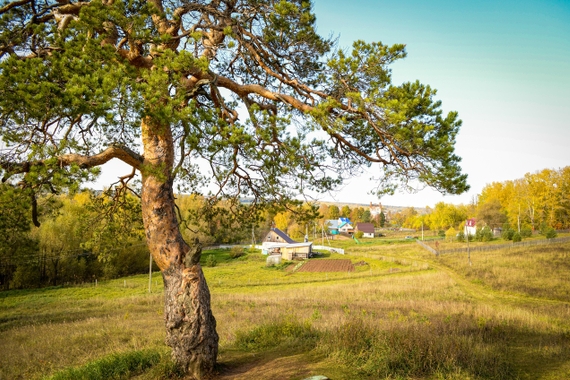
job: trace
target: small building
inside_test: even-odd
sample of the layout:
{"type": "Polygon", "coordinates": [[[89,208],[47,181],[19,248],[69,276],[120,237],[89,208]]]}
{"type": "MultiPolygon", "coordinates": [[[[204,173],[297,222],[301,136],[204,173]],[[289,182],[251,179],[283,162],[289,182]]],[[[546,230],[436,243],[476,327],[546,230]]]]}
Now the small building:
{"type": "Polygon", "coordinates": [[[338,220],[332,219],[330,220],[326,220],[325,227],[326,227],[329,234],[334,235],[338,235],[339,233],[338,227],[339,223],[338,220]]]}
{"type": "Polygon", "coordinates": [[[359,231],[363,232],[363,237],[370,238],[374,238],[374,232],[375,234],[374,225],[371,223],[357,223],[356,227],[355,228],[355,232],[359,231]]]}
{"type": "Polygon", "coordinates": [[[304,259],[309,259],[312,255],[312,242],[306,242],[300,243],[293,240],[285,233],[277,228],[272,228],[266,236],[262,244],[262,254],[269,255],[280,255],[283,259],[290,260],[299,258],[304,259]]]}
{"type": "Polygon", "coordinates": [[[474,218],[470,218],[472,219],[468,219],[465,223],[464,232],[465,236],[472,235],[470,236],[475,236],[476,232],[476,219],[474,218]]]}
{"type": "Polygon", "coordinates": [[[338,229],[340,233],[343,233],[351,235],[354,233],[354,228],[350,222],[342,222],[341,224],[340,222],[338,229]]]}
{"type": "Polygon", "coordinates": [[[312,242],[308,242],[306,243],[300,243],[290,244],[281,248],[281,254],[282,258],[286,260],[303,259],[309,259],[312,255],[312,242]]]}

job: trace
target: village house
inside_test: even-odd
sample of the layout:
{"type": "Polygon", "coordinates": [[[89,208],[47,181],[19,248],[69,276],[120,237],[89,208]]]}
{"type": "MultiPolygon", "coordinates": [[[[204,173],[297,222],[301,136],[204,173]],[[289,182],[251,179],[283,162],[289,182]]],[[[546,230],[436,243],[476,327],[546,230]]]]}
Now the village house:
{"type": "Polygon", "coordinates": [[[339,233],[338,227],[339,225],[339,221],[335,219],[330,219],[332,220],[326,220],[326,224],[325,227],[326,227],[329,234],[334,235],[338,235],[339,233]]]}
{"type": "Polygon", "coordinates": [[[368,238],[374,238],[374,232],[375,234],[374,225],[371,223],[357,223],[356,227],[355,228],[355,232],[361,231],[363,233],[363,237],[368,238]]]}
{"type": "Polygon", "coordinates": [[[339,222],[338,229],[339,233],[342,233],[352,235],[354,232],[354,228],[349,219],[347,218],[341,218],[343,217],[339,218],[339,222]]]}
{"type": "Polygon", "coordinates": [[[472,219],[468,219],[465,223],[464,232],[465,236],[472,235],[470,236],[475,236],[476,232],[476,219],[474,218],[470,218],[472,219]]]}
{"type": "Polygon", "coordinates": [[[284,232],[277,228],[271,228],[271,229],[263,240],[262,247],[262,254],[269,255],[281,255],[283,259],[290,260],[299,258],[302,259],[309,259],[312,255],[312,242],[307,242],[299,243],[292,239],[284,232]]]}

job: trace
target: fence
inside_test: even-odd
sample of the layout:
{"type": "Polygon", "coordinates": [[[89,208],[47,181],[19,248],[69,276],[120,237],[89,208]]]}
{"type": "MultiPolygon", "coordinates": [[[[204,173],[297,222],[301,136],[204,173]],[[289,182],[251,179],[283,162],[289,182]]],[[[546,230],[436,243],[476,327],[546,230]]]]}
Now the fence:
{"type": "Polygon", "coordinates": [[[330,252],[333,253],[345,254],[345,253],[344,249],[340,248],[336,248],[327,246],[320,245],[317,245],[313,246],[313,249],[318,250],[325,250],[330,252]]]}
{"type": "Polygon", "coordinates": [[[425,249],[429,251],[437,256],[439,254],[438,251],[421,241],[420,240],[416,240],[417,243],[425,249]]]}
{"type": "Polygon", "coordinates": [[[570,237],[562,237],[564,238],[545,239],[526,241],[513,243],[501,244],[497,244],[482,246],[478,246],[466,248],[448,249],[438,251],[422,242],[418,240],[417,242],[424,248],[437,256],[437,255],[442,254],[462,253],[473,252],[480,252],[512,248],[544,245],[570,242],[570,237]]]}

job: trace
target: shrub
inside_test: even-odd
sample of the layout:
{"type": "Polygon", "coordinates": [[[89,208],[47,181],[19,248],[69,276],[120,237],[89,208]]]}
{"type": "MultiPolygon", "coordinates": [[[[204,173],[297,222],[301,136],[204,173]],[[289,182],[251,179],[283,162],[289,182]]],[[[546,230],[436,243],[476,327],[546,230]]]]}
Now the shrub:
{"type": "Polygon", "coordinates": [[[354,237],[358,239],[362,238],[364,234],[362,231],[357,231],[356,233],[355,231],[354,237]]]}
{"type": "Polygon", "coordinates": [[[493,238],[493,233],[489,227],[487,226],[486,226],[476,231],[475,240],[482,242],[487,242],[492,240],[493,238]]]}
{"type": "Polygon", "coordinates": [[[457,234],[457,231],[452,227],[448,229],[445,234],[446,238],[446,240],[453,241],[455,238],[457,234]]]}
{"type": "Polygon", "coordinates": [[[527,228],[522,228],[520,232],[521,236],[521,237],[525,238],[533,236],[532,235],[532,230],[530,228],[526,227],[527,228]]]}
{"type": "Polygon", "coordinates": [[[215,255],[212,254],[208,256],[206,260],[206,266],[209,267],[215,267],[217,264],[217,259],[215,255]]]}
{"type": "Polygon", "coordinates": [[[464,242],[465,240],[465,233],[462,231],[460,231],[457,235],[457,241],[460,242],[464,242]]]}
{"type": "Polygon", "coordinates": [[[557,234],[553,227],[547,227],[544,232],[544,236],[548,239],[552,239],[557,237],[557,234]]]}
{"type": "Polygon", "coordinates": [[[235,246],[231,248],[229,253],[229,257],[233,259],[238,258],[245,255],[245,251],[243,247],[241,246],[235,246]]]}
{"type": "Polygon", "coordinates": [[[511,229],[507,229],[502,232],[502,235],[501,235],[504,240],[513,240],[513,237],[515,233],[515,231],[511,229]]]}
{"type": "Polygon", "coordinates": [[[520,242],[522,240],[522,236],[518,232],[514,232],[516,233],[513,233],[512,240],[514,242],[520,242]]]}

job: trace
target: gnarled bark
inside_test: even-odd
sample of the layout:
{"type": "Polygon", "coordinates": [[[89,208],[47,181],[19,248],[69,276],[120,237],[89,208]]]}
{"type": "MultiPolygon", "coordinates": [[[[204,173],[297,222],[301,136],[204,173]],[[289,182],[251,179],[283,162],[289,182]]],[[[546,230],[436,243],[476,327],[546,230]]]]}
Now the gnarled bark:
{"type": "Polygon", "coordinates": [[[173,359],[188,373],[199,379],[207,377],[211,374],[216,361],[218,348],[218,336],[216,330],[216,322],[210,308],[210,295],[200,264],[196,264],[189,267],[182,266],[169,268],[163,272],[165,288],[165,316],[167,333],[166,342],[173,350],[173,359]]]}
{"type": "Polygon", "coordinates": [[[172,182],[173,149],[171,131],[152,124],[150,120],[144,120],[142,124],[145,159],[142,168],[143,178],[141,200],[143,218],[148,245],[153,257],[163,274],[165,290],[165,302],[166,342],[173,350],[173,360],[188,373],[198,379],[207,378],[212,372],[216,362],[218,347],[218,336],[216,330],[216,322],[210,308],[210,294],[200,265],[201,247],[197,241],[190,247],[182,238],[176,216],[172,182]]]}

